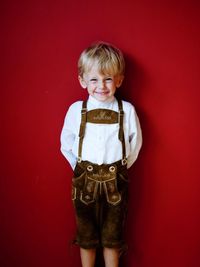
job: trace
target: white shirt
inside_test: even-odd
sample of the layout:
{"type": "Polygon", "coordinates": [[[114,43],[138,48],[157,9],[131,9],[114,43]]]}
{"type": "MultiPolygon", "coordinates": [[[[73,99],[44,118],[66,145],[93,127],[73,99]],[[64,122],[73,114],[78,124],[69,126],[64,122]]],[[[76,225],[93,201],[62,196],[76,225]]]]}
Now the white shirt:
{"type": "MultiPolygon", "coordinates": [[[[86,160],[100,165],[103,164],[109,164],[122,159],[122,144],[118,137],[119,127],[119,123],[111,124],[102,124],[86,123],[86,126],[82,149],[82,160],[86,160]]],[[[82,101],[77,101],[70,106],[65,117],[64,124],[61,134],[61,151],[72,167],[73,170],[77,162],[79,141],[79,131],[81,120],[82,101]]],[[[122,101],[124,113],[124,126],[123,124],[126,149],[127,164],[127,168],[130,168],[137,158],[140,149],[142,144],[142,136],[139,121],[133,105],[126,101],[122,101]]],[[[116,98],[108,102],[101,102],[90,96],[89,97],[87,103],[87,111],[100,108],[110,109],[118,112],[118,103],[116,98]]]]}

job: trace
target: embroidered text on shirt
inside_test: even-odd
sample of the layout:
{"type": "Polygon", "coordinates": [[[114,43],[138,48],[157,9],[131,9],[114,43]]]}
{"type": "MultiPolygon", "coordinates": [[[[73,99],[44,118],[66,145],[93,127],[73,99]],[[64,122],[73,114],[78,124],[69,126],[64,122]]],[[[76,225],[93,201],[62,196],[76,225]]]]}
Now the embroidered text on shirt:
{"type": "Polygon", "coordinates": [[[111,116],[107,116],[105,111],[101,111],[98,115],[93,117],[94,120],[111,120],[112,119],[111,116]]]}

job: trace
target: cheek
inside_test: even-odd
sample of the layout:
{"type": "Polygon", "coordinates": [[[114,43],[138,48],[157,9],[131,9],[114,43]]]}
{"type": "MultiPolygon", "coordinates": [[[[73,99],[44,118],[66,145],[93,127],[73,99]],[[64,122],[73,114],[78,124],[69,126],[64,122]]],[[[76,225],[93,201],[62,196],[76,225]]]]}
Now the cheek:
{"type": "Polygon", "coordinates": [[[114,85],[111,89],[111,92],[114,94],[116,90],[116,87],[114,85]]]}
{"type": "Polygon", "coordinates": [[[89,94],[93,94],[94,92],[94,88],[90,86],[90,87],[87,88],[87,90],[89,94]]]}

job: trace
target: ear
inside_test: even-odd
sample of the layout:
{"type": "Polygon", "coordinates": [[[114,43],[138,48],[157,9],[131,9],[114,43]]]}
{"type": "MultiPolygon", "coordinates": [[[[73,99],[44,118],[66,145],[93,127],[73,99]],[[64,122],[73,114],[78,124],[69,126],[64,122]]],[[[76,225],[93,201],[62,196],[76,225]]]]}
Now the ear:
{"type": "Polygon", "coordinates": [[[116,80],[116,86],[118,89],[121,85],[124,79],[124,77],[125,76],[121,75],[117,77],[116,80]]]}
{"type": "Polygon", "coordinates": [[[82,88],[86,89],[87,87],[87,85],[84,79],[82,78],[84,77],[78,76],[78,79],[80,84],[82,88]]]}

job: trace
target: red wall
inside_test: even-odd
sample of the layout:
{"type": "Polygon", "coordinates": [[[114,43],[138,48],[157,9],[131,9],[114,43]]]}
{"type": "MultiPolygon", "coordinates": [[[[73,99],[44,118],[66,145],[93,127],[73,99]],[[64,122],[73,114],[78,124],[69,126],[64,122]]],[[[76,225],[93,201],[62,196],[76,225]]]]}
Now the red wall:
{"type": "Polygon", "coordinates": [[[0,223],[1,267],[65,267],[80,267],[78,249],[71,246],[75,226],[73,210],[70,198],[70,181],[72,173],[67,163],[61,154],[59,137],[67,107],[74,101],[87,96],[78,84],[76,64],[80,52],[93,41],[104,40],[113,43],[124,51],[127,63],[126,81],[119,94],[124,98],[134,103],[141,121],[144,140],[143,148],[137,162],[130,172],[130,205],[126,232],[130,250],[124,259],[123,267],[200,267],[199,249],[200,245],[200,214],[198,205],[200,201],[199,134],[199,103],[200,91],[199,66],[200,26],[199,1],[192,0],[144,1],[146,0],[102,1],[20,1],[4,0],[1,4],[1,86],[0,90],[1,124],[0,223]]]}

